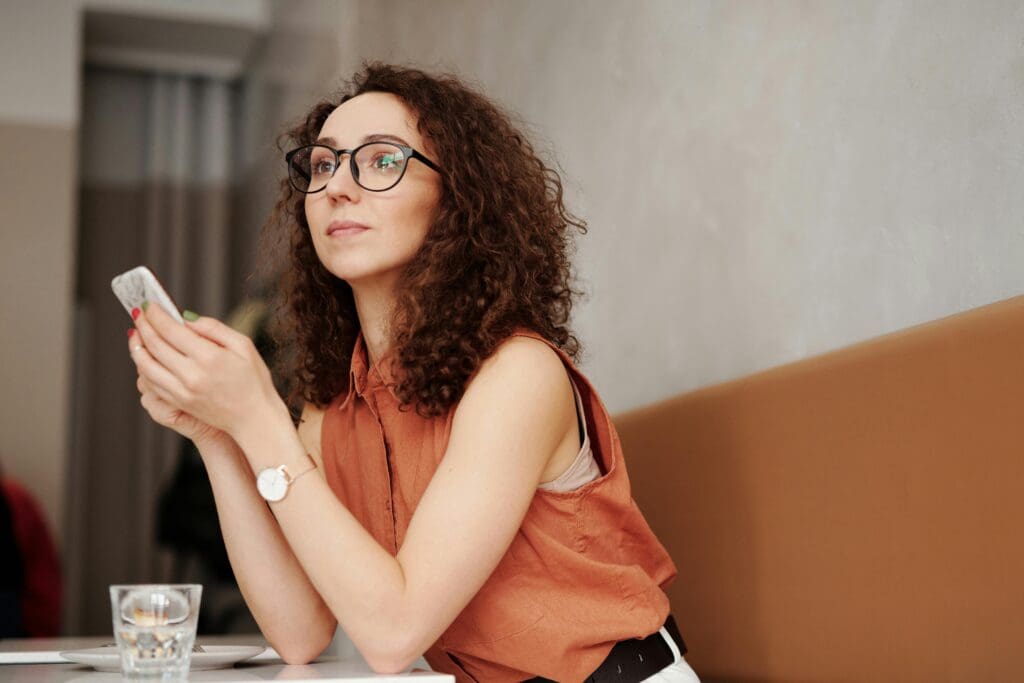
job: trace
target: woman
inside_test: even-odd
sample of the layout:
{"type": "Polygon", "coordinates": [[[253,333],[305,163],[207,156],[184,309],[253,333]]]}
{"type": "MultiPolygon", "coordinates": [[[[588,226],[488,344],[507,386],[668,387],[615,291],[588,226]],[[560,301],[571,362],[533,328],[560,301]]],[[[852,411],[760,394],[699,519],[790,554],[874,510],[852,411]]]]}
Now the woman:
{"type": "Polygon", "coordinates": [[[290,133],[289,176],[268,227],[289,233],[291,261],[284,289],[286,340],[297,351],[287,371],[305,405],[298,429],[249,340],[218,321],[186,312],[187,324],[176,324],[155,305],[135,313],[137,333],[128,332],[142,404],[156,421],[194,440],[210,475],[228,553],[243,595],[267,639],[287,662],[307,662],[323,651],[339,623],[375,672],[402,671],[423,654],[434,669],[455,674],[459,681],[584,680],[693,680],[663,590],[676,569],[632,502],[617,438],[602,404],[572,362],[579,347],[566,325],[575,293],[570,284],[569,229],[586,227],[566,212],[559,180],[495,105],[454,78],[369,63],[338,97],[318,103],[290,133]]]}

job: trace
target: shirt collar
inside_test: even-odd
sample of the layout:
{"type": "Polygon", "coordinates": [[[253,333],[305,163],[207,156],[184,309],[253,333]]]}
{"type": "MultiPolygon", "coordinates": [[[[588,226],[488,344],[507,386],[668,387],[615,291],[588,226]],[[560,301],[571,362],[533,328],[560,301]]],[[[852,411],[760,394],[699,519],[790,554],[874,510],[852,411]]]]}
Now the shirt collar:
{"type": "Polygon", "coordinates": [[[353,392],[362,397],[369,391],[373,391],[385,386],[397,401],[397,395],[395,391],[397,384],[394,380],[391,370],[391,365],[393,361],[393,353],[391,349],[373,366],[369,365],[368,355],[362,331],[356,337],[351,357],[349,389],[345,400],[341,405],[341,408],[348,404],[352,397],[353,392]]]}

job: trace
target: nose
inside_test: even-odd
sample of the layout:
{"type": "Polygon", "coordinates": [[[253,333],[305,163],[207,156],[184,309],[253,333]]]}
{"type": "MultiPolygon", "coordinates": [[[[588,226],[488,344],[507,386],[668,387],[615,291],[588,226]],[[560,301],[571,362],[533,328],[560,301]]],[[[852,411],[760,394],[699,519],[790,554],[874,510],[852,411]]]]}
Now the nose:
{"type": "Polygon", "coordinates": [[[351,164],[349,155],[340,155],[337,169],[331,178],[330,178],[324,191],[327,196],[335,200],[345,197],[351,201],[359,195],[361,188],[355,181],[351,171],[351,164]]]}

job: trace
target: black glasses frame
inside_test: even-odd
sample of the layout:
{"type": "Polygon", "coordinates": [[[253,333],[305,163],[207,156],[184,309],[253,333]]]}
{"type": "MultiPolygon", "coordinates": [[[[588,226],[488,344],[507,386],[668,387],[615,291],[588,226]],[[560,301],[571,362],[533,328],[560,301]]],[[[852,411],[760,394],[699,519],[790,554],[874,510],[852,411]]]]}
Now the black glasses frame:
{"type": "Polygon", "coordinates": [[[441,168],[427,157],[411,147],[387,140],[374,140],[362,144],[352,149],[337,149],[322,143],[317,143],[301,146],[290,151],[285,156],[285,161],[288,168],[289,182],[295,190],[304,194],[312,194],[325,190],[330,181],[341,166],[341,155],[349,154],[349,170],[355,182],[363,189],[373,192],[382,192],[392,189],[402,180],[409,165],[408,163],[403,165],[401,173],[391,185],[382,189],[374,189],[364,186],[359,179],[359,170],[354,158],[362,148],[372,145],[387,144],[401,150],[407,159],[417,159],[436,172],[442,173],[441,168]],[[334,154],[335,160],[334,170],[324,187],[311,191],[303,190],[296,185],[292,175],[293,170],[307,178],[307,182],[312,180],[299,169],[293,166],[291,161],[294,156],[303,150],[317,147],[328,149],[334,154]]]}

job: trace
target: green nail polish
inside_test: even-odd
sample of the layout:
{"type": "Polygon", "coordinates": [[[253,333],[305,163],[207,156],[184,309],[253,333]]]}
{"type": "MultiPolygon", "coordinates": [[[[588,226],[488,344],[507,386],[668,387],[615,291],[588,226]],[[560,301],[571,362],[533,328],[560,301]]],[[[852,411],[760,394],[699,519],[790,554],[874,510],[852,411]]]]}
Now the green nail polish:
{"type": "Polygon", "coordinates": [[[148,300],[144,300],[142,303],[141,307],[143,311],[147,311],[149,303],[148,300]]]}
{"type": "Polygon", "coordinates": [[[198,314],[190,310],[185,310],[182,314],[183,318],[188,321],[194,322],[194,321],[198,320],[199,316],[198,314]]]}

